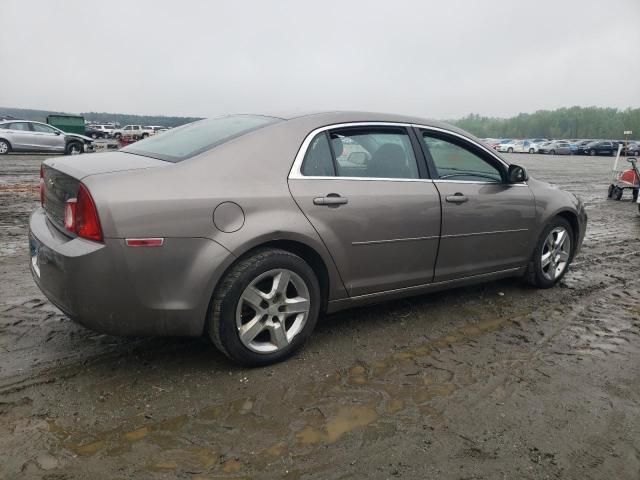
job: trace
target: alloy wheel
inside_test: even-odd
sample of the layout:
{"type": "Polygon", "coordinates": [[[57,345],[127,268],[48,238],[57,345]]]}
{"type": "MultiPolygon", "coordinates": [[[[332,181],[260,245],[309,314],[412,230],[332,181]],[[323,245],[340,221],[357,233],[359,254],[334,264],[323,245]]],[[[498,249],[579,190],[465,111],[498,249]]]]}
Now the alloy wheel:
{"type": "Polygon", "coordinates": [[[547,237],[543,246],[541,259],[542,273],[546,279],[553,281],[563,273],[567,266],[570,258],[571,246],[571,239],[568,231],[563,226],[558,226],[551,231],[547,237]]]}
{"type": "Polygon", "coordinates": [[[287,347],[295,336],[302,331],[307,321],[310,310],[310,294],[307,285],[299,275],[289,269],[274,269],[261,274],[248,285],[240,297],[236,310],[236,324],[240,340],[244,346],[256,353],[273,353],[287,347]]]}
{"type": "Polygon", "coordinates": [[[0,143],[0,154],[5,154],[8,152],[9,148],[8,144],[6,142],[2,141],[0,143]]]}

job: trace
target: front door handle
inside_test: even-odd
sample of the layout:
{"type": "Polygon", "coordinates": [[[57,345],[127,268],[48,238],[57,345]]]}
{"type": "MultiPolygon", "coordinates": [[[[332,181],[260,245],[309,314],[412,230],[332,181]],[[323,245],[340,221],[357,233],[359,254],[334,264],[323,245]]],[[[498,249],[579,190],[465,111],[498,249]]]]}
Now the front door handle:
{"type": "Polygon", "coordinates": [[[313,203],[316,205],[333,206],[337,206],[349,203],[348,202],[348,199],[340,196],[339,194],[328,194],[327,196],[321,197],[317,197],[313,199],[313,203]]]}
{"type": "Polygon", "coordinates": [[[453,195],[446,196],[445,199],[447,202],[452,203],[460,204],[468,201],[468,198],[464,195],[462,193],[458,192],[453,195]]]}

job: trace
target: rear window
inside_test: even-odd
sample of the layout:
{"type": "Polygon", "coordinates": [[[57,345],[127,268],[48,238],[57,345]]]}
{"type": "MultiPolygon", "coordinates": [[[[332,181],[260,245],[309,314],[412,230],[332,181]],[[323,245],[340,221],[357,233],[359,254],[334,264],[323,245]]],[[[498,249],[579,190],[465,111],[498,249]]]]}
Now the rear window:
{"type": "Polygon", "coordinates": [[[194,156],[232,139],[270,124],[281,121],[277,118],[264,116],[244,115],[234,115],[203,120],[172,129],[158,136],[153,136],[124,148],[120,151],[172,162],[179,162],[194,156]]]}

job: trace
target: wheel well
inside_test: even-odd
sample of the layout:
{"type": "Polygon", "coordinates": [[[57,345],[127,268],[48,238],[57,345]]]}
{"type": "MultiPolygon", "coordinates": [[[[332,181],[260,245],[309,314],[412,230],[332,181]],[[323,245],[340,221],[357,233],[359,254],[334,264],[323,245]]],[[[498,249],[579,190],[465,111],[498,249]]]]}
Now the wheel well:
{"type": "Polygon", "coordinates": [[[8,140],[4,138],[0,137],[0,140],[4,141],[10,146],[8,147],[12,147],[11,142],[8,140]]]}
{"type": "Polygon", "coordinates": [[[329,293],[329,276],[327,268],[322,258],[314,249],[303,243],[289,240],[275,240],[258,245],[245,253],[241,256],[244,257],[252,254],[256,249],[273,248],[282,249],[297,255],[307,262],[314,272],[318,280],[320,287],[322,299],[321,308],[321,312],[325,312],[326,310],[329,293]]]}
{"type": "Polygon", "coordinates": [[[577,216],[573,212],[567,211],[563,211],[559,212],[557,216],[563,218],[568,221],[572,229],[573,233],[573,239],[576,244],[579,234],[579,225],[577,216]]]}

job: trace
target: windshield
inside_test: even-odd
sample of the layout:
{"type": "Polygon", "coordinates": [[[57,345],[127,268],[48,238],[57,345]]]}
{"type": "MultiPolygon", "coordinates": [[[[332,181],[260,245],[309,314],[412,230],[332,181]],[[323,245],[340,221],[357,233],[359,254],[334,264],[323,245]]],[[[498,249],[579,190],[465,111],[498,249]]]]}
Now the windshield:
{"type": "Polygon", "coordinates": [[[251,115],[233,115],[229,116],[202,120],[169,130],[161,135],[149,137],[148,139],[137,142],[120,150],[123,152],[141,155],[172,162],[179,162],[203,152],[232,139],[270,124],[280,121],[280,119],[272,117],[251,115]]]}

